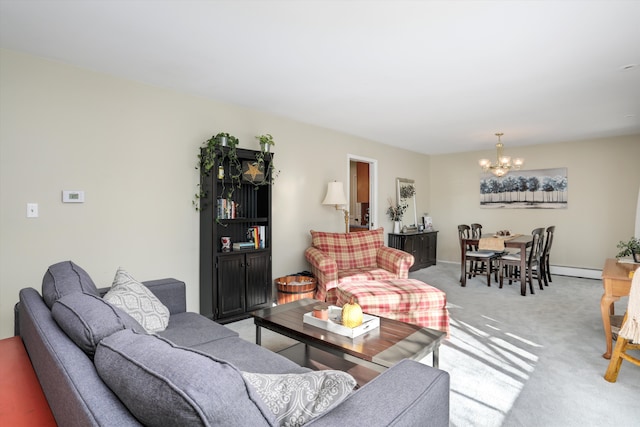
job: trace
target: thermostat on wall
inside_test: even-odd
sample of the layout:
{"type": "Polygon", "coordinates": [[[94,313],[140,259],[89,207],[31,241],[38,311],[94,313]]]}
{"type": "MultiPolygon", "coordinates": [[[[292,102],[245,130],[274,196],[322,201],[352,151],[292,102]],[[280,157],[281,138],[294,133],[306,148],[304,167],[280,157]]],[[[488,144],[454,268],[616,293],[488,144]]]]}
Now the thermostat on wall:
{"type": "Polygon", "coordinates": [[[84,203],[84,191],[63,190],[62,195],[62,199],[63,203],[84,203]]]}

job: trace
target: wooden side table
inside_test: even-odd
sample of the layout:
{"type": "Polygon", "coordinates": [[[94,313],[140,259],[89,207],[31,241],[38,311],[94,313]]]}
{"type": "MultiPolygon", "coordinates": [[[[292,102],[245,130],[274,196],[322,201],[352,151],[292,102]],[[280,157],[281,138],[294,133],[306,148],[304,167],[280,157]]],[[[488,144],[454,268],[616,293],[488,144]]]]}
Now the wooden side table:
{"type": "Polygon", "coordinates": [[[602,274],[604,292],[602,296],[600,306],[606,342],[606,352],[602,355],[606,359],[610,359],[612,352],[612,336],[610,316],[615,314],[614,307],[614,303],[624,296],[629,296],[631,285],[631,280],[629,273],[636,270],[639,266],[638,264],[618,263],[616,259],[607,259],[602,274]]]}
{"type": "Polygon", "coordinates": [[[0,340],[0,426],[56,426],[56,423],[32,366],[28,355],[20,337],[17,336],[0,340]]]}

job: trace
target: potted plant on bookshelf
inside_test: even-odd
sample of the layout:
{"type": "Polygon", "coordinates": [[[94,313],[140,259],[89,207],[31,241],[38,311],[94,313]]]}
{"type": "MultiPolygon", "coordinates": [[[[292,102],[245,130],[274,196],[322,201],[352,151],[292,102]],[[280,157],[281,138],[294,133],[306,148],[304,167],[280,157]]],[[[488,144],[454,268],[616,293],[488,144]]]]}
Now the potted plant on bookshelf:
{"type": "Polygon", "coordinates": [[[265,153],[270,152],[270,147],[275,144],[273,137],[271,134],[266,134],[262,135],[256,136],[256,139],[258,139],[261,147],[261,151],[265,153]]]}
{"type": "Polygon", "coordinates": [[[620,241],[616,247],[621,250],[616,256],[616,258],[620,258],[624,257],[631,256],[636,263],[640,263],[640,238],[632,237],[628,242],[620,241]]]}
{"type": "Polygon", "coordinates": [[[389,200],[389,208],[387,209],[387,213],[389,217],[394,223],[394,228],[393,233],[397,235],[400,231],[400,223],[402,219],[404,213],[407,208],[406,204],[393,203],[390,197],[389,200]]]}
{"type": "Polygon", "coordinates": [[[210,176],[213,168],[217,166],[216,174],[218,179],[222,181],[224,190],[225,184],[225,172],[231,184],[230,188],[228,192],[230,198],[233,193],[234,188],[240,185],[241,173],[242,167],[238,158],[237,152],[238,138],[228,133],[219,133],[204,141],[198,156],[198,162],[195,168],[201,170],[201,181],[198,185],[198,190],[192,202],[196,210],[200,210],[200,200],[206,196],[206,192],[203,187],[202,182],[202,178],[210,176]],[[225,171],[225,163],[227,167],[225,171]]]}
{"type": "Polygon", "coordinates": [[[261,185],[273,184],[280,171],[276,169],[273,159],[273,156],[270,156],[270,161],[265,171],[265,158],[270,151],[271,146],[275,145],[275,142],[271,134],[266,134],[262,135],[256,136],[262,149],[256,153],[256,165],[259,170],[263,171],[264,175],[264,179],[260,181],[251,181],[257,187],[261,185]]]}
{"type": "Polygon", "coordinates": [[[212,137],[213,138],[215,139],[219,146],[224,147],[228,146],[232,147],[236,147],[237,146],[239,141],[236,137],[225,132],[221,132],[212,137]]]}

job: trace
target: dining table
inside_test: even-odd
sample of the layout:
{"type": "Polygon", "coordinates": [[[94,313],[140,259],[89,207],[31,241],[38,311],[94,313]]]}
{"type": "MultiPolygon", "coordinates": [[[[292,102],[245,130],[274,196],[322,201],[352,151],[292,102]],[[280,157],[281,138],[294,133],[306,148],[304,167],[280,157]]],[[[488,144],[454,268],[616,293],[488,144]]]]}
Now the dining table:
{"type": "MultiPolygon", "coordinates": [[[[467,273],[466,268],[467,263],[466,252],[468,246],[478,246],[481,238],[489,238],[502,239],[504,242],[504,247],[518,249],[521,254],[525,254],[527,248],[531,246],[533,241],[533,237],[534,236],[514,233],[509,236],[499,236],[492,234],[484,234],[479,238],[463,238],[461,241],[461,286],[466,286],[467,273]]],[[[526,275],[523,273],[526,272],[526,256],[520,256],[520,271],[521,293],[524,297],[526,294],[526,275]]]]}

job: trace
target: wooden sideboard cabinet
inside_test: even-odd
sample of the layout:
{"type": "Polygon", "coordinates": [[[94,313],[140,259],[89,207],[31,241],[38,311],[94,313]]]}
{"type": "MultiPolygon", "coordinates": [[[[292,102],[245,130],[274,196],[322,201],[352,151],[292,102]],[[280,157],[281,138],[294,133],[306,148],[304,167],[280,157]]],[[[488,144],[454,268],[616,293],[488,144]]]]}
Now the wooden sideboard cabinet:
{"type": "Polygon", "coordinates": [[[437,231],[426,231],[421,233],[399,234],[389,233],[389,246],[409,253],[413,255],[415,259],[414,265],[409,270],[413,271],[428,267],[436,264],[437,250],[437,231]]]}

